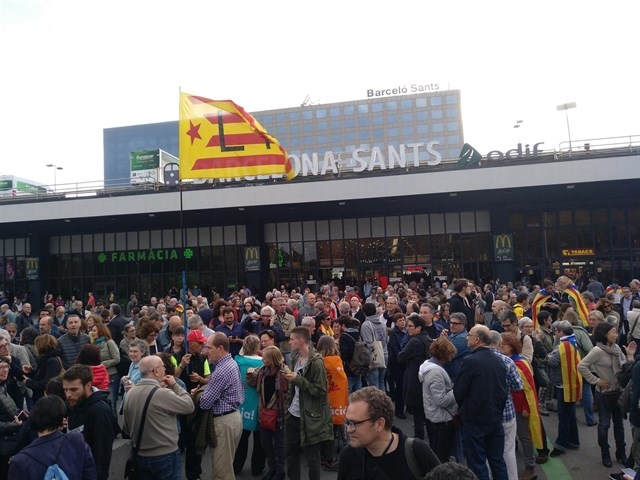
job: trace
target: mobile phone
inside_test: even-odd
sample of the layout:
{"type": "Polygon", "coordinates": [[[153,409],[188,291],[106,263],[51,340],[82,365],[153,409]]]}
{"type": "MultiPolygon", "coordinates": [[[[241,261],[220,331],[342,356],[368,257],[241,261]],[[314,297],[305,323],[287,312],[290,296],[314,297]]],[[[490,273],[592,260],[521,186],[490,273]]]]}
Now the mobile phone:
{"type": "Polygon", "coordinates": [[[630,468],[624,468],[623,470],[622,468],[622,473],[623,473],[630,476],[631,478],[635,478],[636,473],[637,473],[634,469],[630,468]]]}
{"type": "Polygon", "coordinates": [[[19,410],[17,414],[17,419],[21,421],[25,421],[27,420],[29,416],[28,412],[27,412],[23,410],[19,410]]]}

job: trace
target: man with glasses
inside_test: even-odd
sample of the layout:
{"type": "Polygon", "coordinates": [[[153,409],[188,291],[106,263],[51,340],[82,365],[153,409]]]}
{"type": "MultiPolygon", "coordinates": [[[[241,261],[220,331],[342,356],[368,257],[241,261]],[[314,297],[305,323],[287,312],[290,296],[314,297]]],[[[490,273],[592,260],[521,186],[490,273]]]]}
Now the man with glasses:
{"type": "MultiPolygon", "coordinates": [[[[350,395],[345,421],[345,425],[349,438],[349,445],[341,452],[337,480],[350,480],[356,478],[380,478],[375,474],[379,471],[389,478],[415,478],[410,469],[405,451],[405,444],[407,437],[401,430],[393,426],[394,407],[390,398],[382,391],[374,387],[364,387],[350,395]]],[[[421,478],[440,463],[430,447],[423,441],[414,438],[412,452],[421,478]]]]}
{"type": "Polygon", "coordinates": [[[466,317],[462,312],[451,313],[449,322],[450,330],[443,330],[442,335],[447,337],[453,344],[456,348],[456,354],[452,361],[444,365],[443,367],[449,375],[453,383],[455,383],[462,360],[472,352],[468,345],[467,341],[468,333],[466,329],[466,317]]]}
{"type": "Polygon", "coordinates": [[[182,480],[181,456],[177,444],[178,435],[177,426],[177,416],[191,414],[195,408],[189,394],[177,384],[174,376],[166,374],[162,359],[155,355],[142,358],[139,364],[142,378],[137,385],[128,392],[125,398],[123,431],[135,442],[141,425],[144,420],[144,431],[138,449],[137,465],[142,478],[151,478],[171,480],[182,480]],[[145,420],[142,417],[142,412],[148,396],[155,387],[164,387],[156,390],[151,399],[145,420]]]}

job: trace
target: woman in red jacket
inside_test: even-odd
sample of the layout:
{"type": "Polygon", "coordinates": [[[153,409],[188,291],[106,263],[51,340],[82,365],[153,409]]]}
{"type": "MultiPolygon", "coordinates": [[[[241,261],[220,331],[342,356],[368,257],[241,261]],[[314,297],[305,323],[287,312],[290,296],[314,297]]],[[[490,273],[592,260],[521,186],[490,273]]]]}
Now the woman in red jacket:
{"type": "Polygon", "coordinates": [[[109,374],[105,366],[101,363],[100,350],[98,346],[91,344],[85,344],[81,349],[76,360],[76,364],[81,364],[89,366],[93,374],[93,380],[92,385],[100,390],[108,390],[109,386],[109,374]]]}

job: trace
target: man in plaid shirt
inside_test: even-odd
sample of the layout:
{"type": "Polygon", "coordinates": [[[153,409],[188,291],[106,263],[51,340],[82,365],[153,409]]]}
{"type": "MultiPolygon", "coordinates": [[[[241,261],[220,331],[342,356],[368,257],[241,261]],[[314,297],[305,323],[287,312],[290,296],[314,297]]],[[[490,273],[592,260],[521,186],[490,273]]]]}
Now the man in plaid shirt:
{"type": "Polygon", "coordinates": [[[230,346],[228,337],[223,332],[216,332],[208,338],[202,353],[206,355],[213,365],[214,369],[206,388],[200,400],[200,407],[204,410],[211,409],[214,417],[214,426],[217,438],[217,447],[212,450],[212,460],[214,472],[213,479],[228,480],[229,472],[233,471],[233,461],[242,431],[242,418],[238,408],[244,400],[244,391],[240,376],[239,368],[229,352],[230,346]]]}

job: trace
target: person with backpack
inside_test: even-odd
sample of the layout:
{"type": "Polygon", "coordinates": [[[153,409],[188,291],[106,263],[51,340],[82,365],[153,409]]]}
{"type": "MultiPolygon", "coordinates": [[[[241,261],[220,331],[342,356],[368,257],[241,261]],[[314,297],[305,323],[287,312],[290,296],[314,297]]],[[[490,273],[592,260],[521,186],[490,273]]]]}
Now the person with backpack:
{"type": "Polygon", "coordinates": [[[9,464],[8,477],[14,480],[32,480],[37,479],[54,480],[97,480],[96,468],[91,451],[80,432],[73,432],[64,434],[59,430],[67,413],[67,408],[63,400],[55,395],[43,397],[37,401],[29,418],[29,426],[37,432],[38,438],[14,456],[9,464]]]}
{"type": "Polygon", "coordinates": [[[360,339],[360,333],[358,329],[360,325],[359,321],[353,317],[343,316],[338,319],[342,334],[339,339],[339,350],[347,376],[349,393],[351,393],[362,388],[362,376],[368,374],[371,357],[370,351],[366,345],[360,339]],[[363,358],[368,354],[368,359],[363,358]]]}

